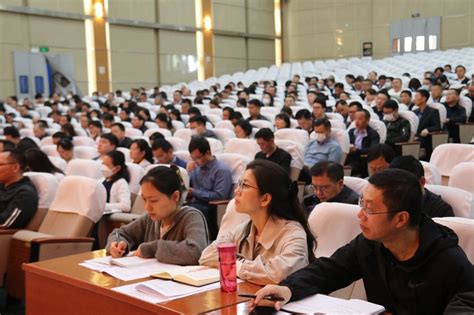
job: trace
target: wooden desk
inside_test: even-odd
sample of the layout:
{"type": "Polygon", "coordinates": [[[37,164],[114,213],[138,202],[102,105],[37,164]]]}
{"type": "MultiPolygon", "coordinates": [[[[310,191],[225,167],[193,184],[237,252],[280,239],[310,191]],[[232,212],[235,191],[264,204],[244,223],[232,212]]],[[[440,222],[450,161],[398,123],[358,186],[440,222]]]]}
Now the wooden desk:
{"type": "MultiPolygon", "coordinates": [[[[70,315],[83,314],[111,314],[115,315],[126,314],[168,314],[201,313],[209,312],[218,313],[231,314],[248,314],[248,298],[239,297],[235,294],[229,294],[223,293],[218,289],[200,293],[191,296],[157,304],[152,304],[121,294],[110,289],[115,287],[147,280],[152,278],[146,278],[133,281],[123,281],[78,265],[83,260],[105,256],[105,250],[92,252],[75,255],[24,265],[26,293],[26,314],[30,315],[39,314],[66,314],[70,315]]],[[[261,286],[248,283],[240,283],[237,291],[255,293],[261,286]]]]}

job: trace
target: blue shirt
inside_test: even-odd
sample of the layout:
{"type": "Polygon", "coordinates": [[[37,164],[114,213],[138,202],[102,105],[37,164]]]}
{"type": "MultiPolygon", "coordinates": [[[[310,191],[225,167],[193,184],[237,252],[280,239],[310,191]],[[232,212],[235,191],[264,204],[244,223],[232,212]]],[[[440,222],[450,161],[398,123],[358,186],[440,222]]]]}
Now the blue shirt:
{"type": "Polygon", "coordinates": [[[220,162],[215,158],[213,160],[204,165],[193,170],[190,175],[190,183],[193,190],[193,198],[192,202],[206,202],[214,200],[221,200],[230,199],[232,192],[232,174],[230,169],[224,164],[220,162]]]}
{"type": "Polygon", "coordinates": [[[305,153],[305,166],[311,167],[315,164],[322,161],[331,161],[337,163],[341,161],[342,156],[342,152],[341,148],[335,139],[330,138],[320,143],[315,140],[311,140],[305,153]]]}
{"type": "Polygon", "coordinates": [[[172,164],[173,164],[183,168],[186,169],[186,167],[187,163],[185,161],[174,155],[173,160],[169,163],[172,164]]]}

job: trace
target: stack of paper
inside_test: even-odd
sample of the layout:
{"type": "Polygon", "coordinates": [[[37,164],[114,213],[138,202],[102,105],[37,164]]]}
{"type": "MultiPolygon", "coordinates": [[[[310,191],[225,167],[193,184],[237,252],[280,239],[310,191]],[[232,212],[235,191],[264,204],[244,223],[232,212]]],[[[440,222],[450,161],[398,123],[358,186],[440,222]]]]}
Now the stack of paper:
{"type": "Polygon", "coordinates": [[[386,309],[383,306],[361,300],[355,299],[347,300],[320,294],[316,294],[316,295],[308,297],[299,301],[292,302],[287,304],[282,307],[282,310],[291,313],[314,313],[337,314],[378,314],[386,309]]]}

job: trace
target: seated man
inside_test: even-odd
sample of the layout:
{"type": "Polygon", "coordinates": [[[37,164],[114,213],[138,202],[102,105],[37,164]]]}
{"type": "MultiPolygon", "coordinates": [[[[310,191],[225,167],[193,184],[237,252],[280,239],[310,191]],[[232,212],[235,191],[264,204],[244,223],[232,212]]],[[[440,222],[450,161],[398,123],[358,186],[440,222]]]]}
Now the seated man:
{"type": "Polygon", "coordinates": [[[342,166],[338,163],[325,161],[327,162],[320,162],[314,165],[311,169],[312,182],[311,186],[314,192],[314,194],[306,196],[304,199],[304,204],[308,214],[312,211],[315,206],[323,202],[335,202],[351,204],[357,204],[359,198],[358,194],[344,184],[344,171],[342,166]]]}
{"type": "Polygon", "coordinates": [[[322,118],[324,119],[317,119],[314,123],[314,130],[316,134],[316,139],[310,141],[306,150],[304,159],[304,163],[306,167],[311,168],[315,164],[322,161],[331,161],[336,163],[340,163],[342,156],[342,151],[340,146],[336,140],[331,137],[331,124],[328,119],[322,118]]]}
{"type": "Polygon", "coordinates": [[[313,120],[327,118],[326,114],[325,114],[327,106],[326,105],[326,99],[325,99],[322,97],[317,97],[312,104],[312,112],[313,120]]]}
{"type": "Polygon", "coordinates": [[[378,115],[379,119],[382,120],[383,118],[383,107],[386,101],[390,99],[390,97],[387,92],[387,91],[383,89],[379,91],[378,90],[375,100],[375,106],[371,107],[373,108],[375,114],[378,115]]]}
{"type": "Polygon", "coordinates": [[[181,167],[186,168],[187,163],[178,157],[174,155],[172,145],[166,140],[162,138],[157,138],[159,139],[154,140],[152,144],[152,152],[155,159],[157,163],[164,164],[173,164],[181,167]]]}
{"type": "Polygon", "coordinates": [[[357,215],[362,232],[348,244],[340,248],[329,258],[321,257],[306,267],[295,272],[277,286],[269,285],[258,291],[255,304],[260,303],[263,297],[272,295],[281,297],[285,300],[274,305],[278,309],[288,301],[295,301],[318,293],[327,294],[344,287],[359,279],[363,280],[368,301],[384,306],[387,312],[393,314],[442,314],[452,299],[456,299],[459,293],[474,291],[474,268],[459,245],[457,236],[451,229],[436,223],[422,214],[421,208],[422,194],[417,178],[406,171],[389,169],[371,176],[361,199],[361,209],[357,215]]]}
{"type": "Polygon", "coordinates": [[[392,100],[389,100],[384,103],[383,110],[383,121],[387,128],[387,134],[385,143],[391,146],[396,150],[399,150],[395,144],[409,141],[411,133],[411,129],[410,124],[408,120],[400,116],[398,112],[399,107],[396,101],[392,100]]]}
{"type": "Polygon", "coordinates": [[[414,105],[412,101],[412,92],[409,90],[403,90],[400,94],[400,103],[406,105],[410,111],[414,106],[414,105]]]}
{"type": "Polygon", "coordinates": [[[376,144],[369,149],[367,155],[367,159],[369,174],[370,176],[374,174],[389,168],[390,167],[390,163],[395,157],[395,152],[392,147],[386,144],[376,144]]]}
{"type": "Polygon", "coordinates": [[[193,163],[189,163],[188,170],[190,173],[190,187],[187,195],[190,200],[189,205],[202,211],[205,216],[209,230],[211,240],[215,239],[218,231],[217,222],[217,207],[208,203],[214,201],[230,199],[232,195],[232,174],[230,169],[224,164],[218,161],[211,153],[209,142],[204,137],[193,137],[189,145],[189,150],[193,163]]]}
{"type": "Polygon", "coordinates": [[[262,128],[255,134],[255,138],[261,150],[261,151],[255,154],[255,159],[263,159],[271,161],[283,167],[290,174],[290,166],[292,158],[290,154],[286,151],[280,148],[275,144],[273,132],[268,128],[262,128]]]}
{"type": "Polygon", "coordinates": [[[206,126],[206,122],[207,122],[206,118],[200,115],[192,116],[189,120],[189,127],[191,130],[192,136],[197,136],[213,138],[218,139],[216,135],[213,131],[207,129],[206,126]]]}
{"type": "Polygon", "coordinates": [[[253,99],[249,101],[247,107],[248,107],[249,115],[250,115],[247,119],[247,121],[256,120],[268,120],[267,118],[260,114],[260,110],[263,105],[260,101],[256,99],[253,99]]]}
{"type": "Polygon", "coordinates": [[[301,109],[296,113],[295,118],[297,120],[298,126],[296,129],[299,129],[307,131],[310,135],[313,130],[313,121],[311,113],[308,109],[301,109]]]}
{"type": "Polygon", "coordinates": [[[93,159],[96,160],[102,160],[103,157],[108,153],[114,150],[118,147],[119,141],[117,137],[111,133],[107,133],[102,135],[101,136],[98,145],[98,150],[99,154],[100,155],[93,159]]]}
{"type": "Polygon", "coordinates": [[[37,121],[39,122],[35,123],[33,128],[34,136],[41,140],[47,136],[46,130],[47,126],[47,123],[44,121],[37,121]]]}
{"type": "Polygon", "coordinates": [[[413,111],[418,116],[419,120],[419,124],[415,136],[415,140],[420,141],[420,146],[425,150],[424,159],[429,160],[433,149],[432,146],[432,138],[428,133],[433,132],[440,131],[441,127],[440,121],[440,117],[437,109],[432,108],[427,105],[427,102],[429,98],[429,92],[423,89],[419,89],[415,94],[414,103],[419,108],[413,111]]]}
{"type": "Polygon", "coordinates": [[[363,109],[356,112],[355,123],[356,127],[349,130],[349,135],[351,147],[345,163],[352,166],[352,176],[359,176],[364,178],[368,176],[367,165],[366,166],[365,156],[368,152],[369,148],[379,143],[380,138],[377,132],[369,126],[370,114],[367,110],[363,109]]]}
{"type": "Polygon", "coordinates": [[[25,157],[18,150],[7,150],[0,153],[0,229],[13,229],[24,228],[33,217],[37,210],[38,204],[38,194],[33,184],[28,177],[24,177],[23,174],[26,164],[25,157]]]}
{"type": "Polygon", "coordinates": [[[111,133],[117,137],[119,141],[118,147],[120,147],[129,148],[131,144],[132,140],[131,138],[125,136],[125,128],[123,124],[121,123],[113,123],[111,126],[111,133]]]}
{"type": "Polygon", "coordinates": [[[444,103],[441,103],[446,107],[447,115],[447,119],[443,126],[444,131],[448,131],[449,135],[449,138],[451,138],[453,143],[460,143],[459,126],[458,124],[466,123],[467,119],[466,112],[465,108],[459,105],[459,90],[455,89],[449,89],[444,103]]]}
{"type": "Polygon", "coordinates": [[[422,205],[422,211],[430,217],[455,217],[452,207],[441,198],[441,196],[435,194],[430,191],[424,187],[426,183],[424,175],[424,170],[423,166],[420,161],[412,156],[402,156],[394,159],[390,164],[390,168],[401,169],[407,171],[411,173],[418,178],[421,187],[422,193],[423,204],[422,205]]]}
{"type": "Polygon", "coordinates": [[[5,138],[5,140],[11,141],[15,146],[21,141],[21,137],[19,131],[16,127],[12,126],[8,126],[3,129],[3,134],[5,138]]]}

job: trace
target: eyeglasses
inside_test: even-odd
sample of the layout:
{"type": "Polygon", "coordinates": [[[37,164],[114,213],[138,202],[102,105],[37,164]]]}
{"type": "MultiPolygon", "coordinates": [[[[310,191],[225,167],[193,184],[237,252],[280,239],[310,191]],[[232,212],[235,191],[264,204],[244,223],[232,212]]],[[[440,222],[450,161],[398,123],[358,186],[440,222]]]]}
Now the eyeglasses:
{"type": "Polygon", "coordinates": [[[393,213],[397,211],[378,212],[377,212],[370,208],[368,208],[366,203],[363,198],[364,197],[360,197],[358,203],[358,204],[361,208],[362,211],[367,215],[375,215],[380,214],[393,213]]]}
{"type": "Polygon", "coordinates": [[[16,162],[10,162],[8,163],[0,163],[0,167],[1,166],[7,165],[16,164],[16,162]]]}
{"type": "Polygon", "coordinates": [[[237,189],[241,191],[246,190],[251,188],[259,190],[258,189],[258,188],[254,186],[248,184],[244,182],[244,181],[241,177],[238,182],[236,188],[237,189]]]}
{"type": "Polygon", "coordinates": [[[326,192],[330,189],[331,185],[328,185],[316,186],[312,184],[311,183],[310,188],[315,192],[319,190],[322,192],[326,192]]]}

